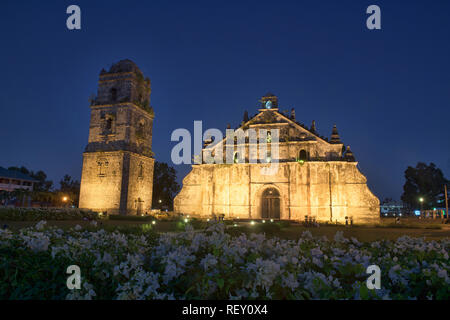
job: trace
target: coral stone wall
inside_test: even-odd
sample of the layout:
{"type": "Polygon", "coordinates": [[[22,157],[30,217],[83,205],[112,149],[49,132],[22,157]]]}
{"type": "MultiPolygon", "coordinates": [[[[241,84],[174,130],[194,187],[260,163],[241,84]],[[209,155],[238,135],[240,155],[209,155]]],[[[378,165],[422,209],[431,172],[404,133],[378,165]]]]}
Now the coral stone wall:
{"type": "Polygon", "coordinates": [[[334,161],[311,161],[303,164],[292,162],[279,163],[277,169],[272,174],[268,174],[267,169],[277,164],[238,164],[226,165],[210,164],[196,165],[183,181],[182,191],[175,197],[174,206],[176,212],[205,217],[222,214],[229,218],[247,218],[260,219],[262,212],[262,193],[268,188],[275,188],[280,194],[280,218],[288,220],[304,220],[306,215],[314,217],[319,221],[334,221],[345,222],[345,216],[352,217],[355,223],[368,222],[377,222],[379,218],[379,199],[367,188],[366,179],[356,167],[356,162],[334,161]]]}
{"type": "Polygon", "coordinates": [[[96,153],[83,153],[83,168],[81,180],[80,197],[79,207],[82,208],[102,212],[106,211],[111,214],[118,214],[120,205],[122,185],[122,177],[124,154],[123,152],[100,152],[96,153]]]}

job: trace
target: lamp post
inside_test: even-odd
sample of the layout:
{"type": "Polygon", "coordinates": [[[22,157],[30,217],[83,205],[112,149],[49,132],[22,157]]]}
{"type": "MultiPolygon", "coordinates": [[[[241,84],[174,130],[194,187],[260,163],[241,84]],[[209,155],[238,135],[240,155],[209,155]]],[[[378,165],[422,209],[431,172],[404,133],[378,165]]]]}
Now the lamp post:
{"type": "Polygon", "coordinates": [[[420,197],[419,200],[421,207],[420,213],[421,211],[420,215],[422,216],[423,205],[423,201],[424,201],[423,197],[420,197]]]}
{"type": "Polygon", "coordinates": [[[62,200],[64,204],[64,206],[65,208],[68,198],[67,196],[63,196],[62,200]]]}
{"type": "Polygon", "coordinates": [[[445,193],[444,191],[445,197],[446,211],[447,223],[449,220],[448,204],[447,186],[448,185],[445,185],[445,193]]]}

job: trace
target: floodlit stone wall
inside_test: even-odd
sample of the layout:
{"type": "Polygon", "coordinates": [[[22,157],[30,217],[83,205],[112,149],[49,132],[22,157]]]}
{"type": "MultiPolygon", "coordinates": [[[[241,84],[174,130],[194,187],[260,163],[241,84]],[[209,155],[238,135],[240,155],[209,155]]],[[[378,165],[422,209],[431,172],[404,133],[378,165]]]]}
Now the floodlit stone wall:
{"type": "Polygon", "coordinates": [[[332,161],[328,162],[306,162],[302,164],[297,162],[279,163],[278,172],[274,175],[263,175],[261,168],[270,166],[267,164],[206,164],[193,166],[192,171],[184,178],[182,190],[175,199],[174,207],[176,212],[208,218],[214,215],[225,214],[225,218],[246,218],[261,219],[262,204],[261,197],[263,192],[268,188],[275,188],[280,194],[280,218],[284,220],[304,220],[305,216],[310,216],[321,222],[330,221],[344,223],[346,217],[352,217],[355,223],[370,222],[377,222],[379,218],[379,199],[367,188],[366,179],[359,171],[356,166],[357,162],[332,161]]]}

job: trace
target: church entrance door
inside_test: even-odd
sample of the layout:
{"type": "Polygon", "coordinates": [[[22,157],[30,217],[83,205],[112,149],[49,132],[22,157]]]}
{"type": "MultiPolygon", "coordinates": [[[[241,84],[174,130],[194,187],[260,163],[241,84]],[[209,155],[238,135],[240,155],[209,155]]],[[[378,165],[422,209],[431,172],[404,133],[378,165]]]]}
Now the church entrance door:
{"type": "Polygon", "coordinates": [[[262,199],[262,219],[280,219],[280,195],[278,191],[274,188],[268,188],[263,192],[262,199]]]}

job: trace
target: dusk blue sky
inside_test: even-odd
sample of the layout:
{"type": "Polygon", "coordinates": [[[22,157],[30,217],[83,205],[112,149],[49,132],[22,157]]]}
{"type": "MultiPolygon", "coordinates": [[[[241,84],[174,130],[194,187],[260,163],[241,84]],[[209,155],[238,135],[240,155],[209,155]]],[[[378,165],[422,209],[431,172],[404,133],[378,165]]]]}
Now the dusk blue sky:
{"type": "MultiPolygon", "coordinates": [[[[351,147],[372,191],[381,198],[387,197],[400,198],[404,181],[404,169],[420,162],[434,162],[450,179],[450,1],[334,1],[161,1],[2,1],[0,6],[1,64],[0,91],[1,124],[0,167],[25,166],[33,170],[43,169],[56,184],[67,173],[79,180],[81,176],[82,153],[87,143],[90,112],[88,99],[96,90],[99,71],[124,58],[132,59],[152,81],[151,103],[155,111],[153,147],[157,160],[170,163],[170,152],[175,143],[170,141],[171,132],[179,127],[193,131],[193,120],[203,120],[204,129],[234,127],[241,122],[245,109],[251,115],[257,113],[259,97],[270,91],[278,96],[281,110],[296,109],[297,120],[309,126],[314,119],[320,134],[330,137],[333,124],[337,126],[343,142],[351,147]],[[72,4],[80,5],[82,12],[82,31],[69,31],[66,27],[66,8],[72,4]],[[380,5],[382,14],[382,30],[371,31],[366,28],[366,8],[372,4],[380,5]]],[[[189,166],[175,166],[181,180],[190,170],[189,166]]]]}

